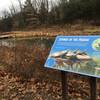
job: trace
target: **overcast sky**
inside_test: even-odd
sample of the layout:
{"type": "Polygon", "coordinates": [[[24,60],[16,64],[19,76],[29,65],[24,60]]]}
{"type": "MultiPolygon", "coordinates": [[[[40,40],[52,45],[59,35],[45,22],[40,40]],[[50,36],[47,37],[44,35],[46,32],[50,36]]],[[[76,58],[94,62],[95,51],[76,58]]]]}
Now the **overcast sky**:
{"type": "MultiPolygon", "coordinates": [[[[0,16],[2,16],[3,11],[8,10],[9,10],[9,7],[13,4],[17,9],[18,5],[18,0],[0,0],[0,16]]],[[[21,0],[21,1],[23,4],[25,0],[21,0]]],[[[54,0],[52,1],[56,1],[58,0],[54,0]]],[[[49,1],[50,1],[51,0],[49,0],[49,1]]],[[[70,0],[68,0],[68,1],[69,1],[70,0]]]]}
{"type": "MultiPolygon", "coordinates": [[[[18,6],[18,1],[16,0],[0,0],[0,15],[3,13],[1,12],[5,10],[5,9],[9,10],[9,8],[12,3],[16,6],[18,6]]],[[[21,2],[24,2],[26,0],[21,0],[21,2]]]]}

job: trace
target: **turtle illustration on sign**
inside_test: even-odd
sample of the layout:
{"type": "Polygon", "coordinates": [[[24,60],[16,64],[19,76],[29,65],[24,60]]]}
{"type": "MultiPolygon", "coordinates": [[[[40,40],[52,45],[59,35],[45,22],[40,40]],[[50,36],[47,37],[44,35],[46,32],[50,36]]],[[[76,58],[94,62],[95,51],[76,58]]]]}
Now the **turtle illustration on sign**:
{"type": "Polygon", "coordinates": [[[81,68],[81,63],[84,62],[84,63],[89,61],[93,59],[91,57],[87,55],[87,53],[79,51],[79,50],[72,52],[74,51],[64,50],[64,51],[60,51],[55,53],[50,54],[49,58],[50,56],[50,58],[54,58],[54,59],[56,63],[56,65],[54,66],[59,67],[68,66],[72,68],[72,70],[74,66],[80,66],[81,68]]]}

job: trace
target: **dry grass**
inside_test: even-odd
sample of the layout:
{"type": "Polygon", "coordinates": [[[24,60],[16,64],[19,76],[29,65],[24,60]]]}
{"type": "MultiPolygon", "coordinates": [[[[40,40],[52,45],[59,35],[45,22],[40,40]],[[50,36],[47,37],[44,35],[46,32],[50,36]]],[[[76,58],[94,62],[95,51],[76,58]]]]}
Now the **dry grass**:
{"type": "Polygon", "coordinates": [[[26,44],[24,43],[25,42],[21,43],[17,45],[15,46],[17,47],[11,48],[5,47],[1,47],[0,52],[0,63],[3,63],[1,64],[6,65],[5,70],[8,72],[12,73],[12,75],[18,76],[22,81],[26,80],[26,81],[32,78],[33,74],[34,74],[35,70],[43,66],[46,59],[46,57],[48,53],[49,49],[47,48],[48,49],[43,49],[38,46],[39,45],[34,44],[30,47],[26,44]]]}
{"type": "Polygon", "coordinates": [[[46,27],[47,26],[36,28],[38,29],[33,29],[32,31],[28,30],[29,31],[15,31],[3,33],[2,32],[3,36],[1,37],[33,37],[31,36],[39,37],[37,36],[41,37],[39,36],[44,37],[44,36],[47,37],[54,37],[58,35],[100,35],[100,26],[94,26],[86,24],[78,24],[70,25],[72,24],[68,24],[60,26],[56,26],[46,27]]]}

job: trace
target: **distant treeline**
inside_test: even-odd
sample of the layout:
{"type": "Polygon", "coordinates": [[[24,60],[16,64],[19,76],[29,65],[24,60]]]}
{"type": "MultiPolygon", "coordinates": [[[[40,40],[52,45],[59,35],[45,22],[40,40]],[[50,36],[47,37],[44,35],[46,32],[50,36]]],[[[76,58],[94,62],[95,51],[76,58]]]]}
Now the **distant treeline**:
{"type": "Polygon", "coordinates": [[[26,0],[24,4],[22,4],[20,0],[18,0],[19,4],[20,11],[17,11],[17,9],[12,3],[12,6],[10,8],[10,12],[4,11],[4,14],[0,21],[0,30],[3,31],[8,31],[16,29],[18,30],[20,29],[33,28],[33,29],[39,26],[40,25],[49,25],[64,24],[71,23],[77,20],[80,20],[88,22],[91,21],[93,24],[100,25],[100,0],[54,0],[56,1],[52,0],[26,0]]]}

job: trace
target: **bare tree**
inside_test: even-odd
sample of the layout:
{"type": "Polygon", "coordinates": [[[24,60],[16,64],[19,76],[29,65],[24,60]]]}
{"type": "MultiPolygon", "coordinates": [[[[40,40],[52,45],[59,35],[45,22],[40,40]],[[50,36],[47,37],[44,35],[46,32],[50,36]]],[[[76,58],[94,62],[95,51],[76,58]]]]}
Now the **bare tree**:
{"type": "Polygon", "coordinates": [[[10,14],[6,9],[2,11],[2,18],[4,19],[9,17],[10,15],[10,14]]]}
{"type": "Polygon", "coordinates": [[[11,3],[11,7],[10,5],[9,9],[11,16],[14,16],[18,11],[12,2],[11,3]]]}
{"type": "Polygon", "coordinates": [[[21,13],[22,11],[23,13],[23,5],[21,1],[22,0],[18,0],[19,5],[21,13]]]}

